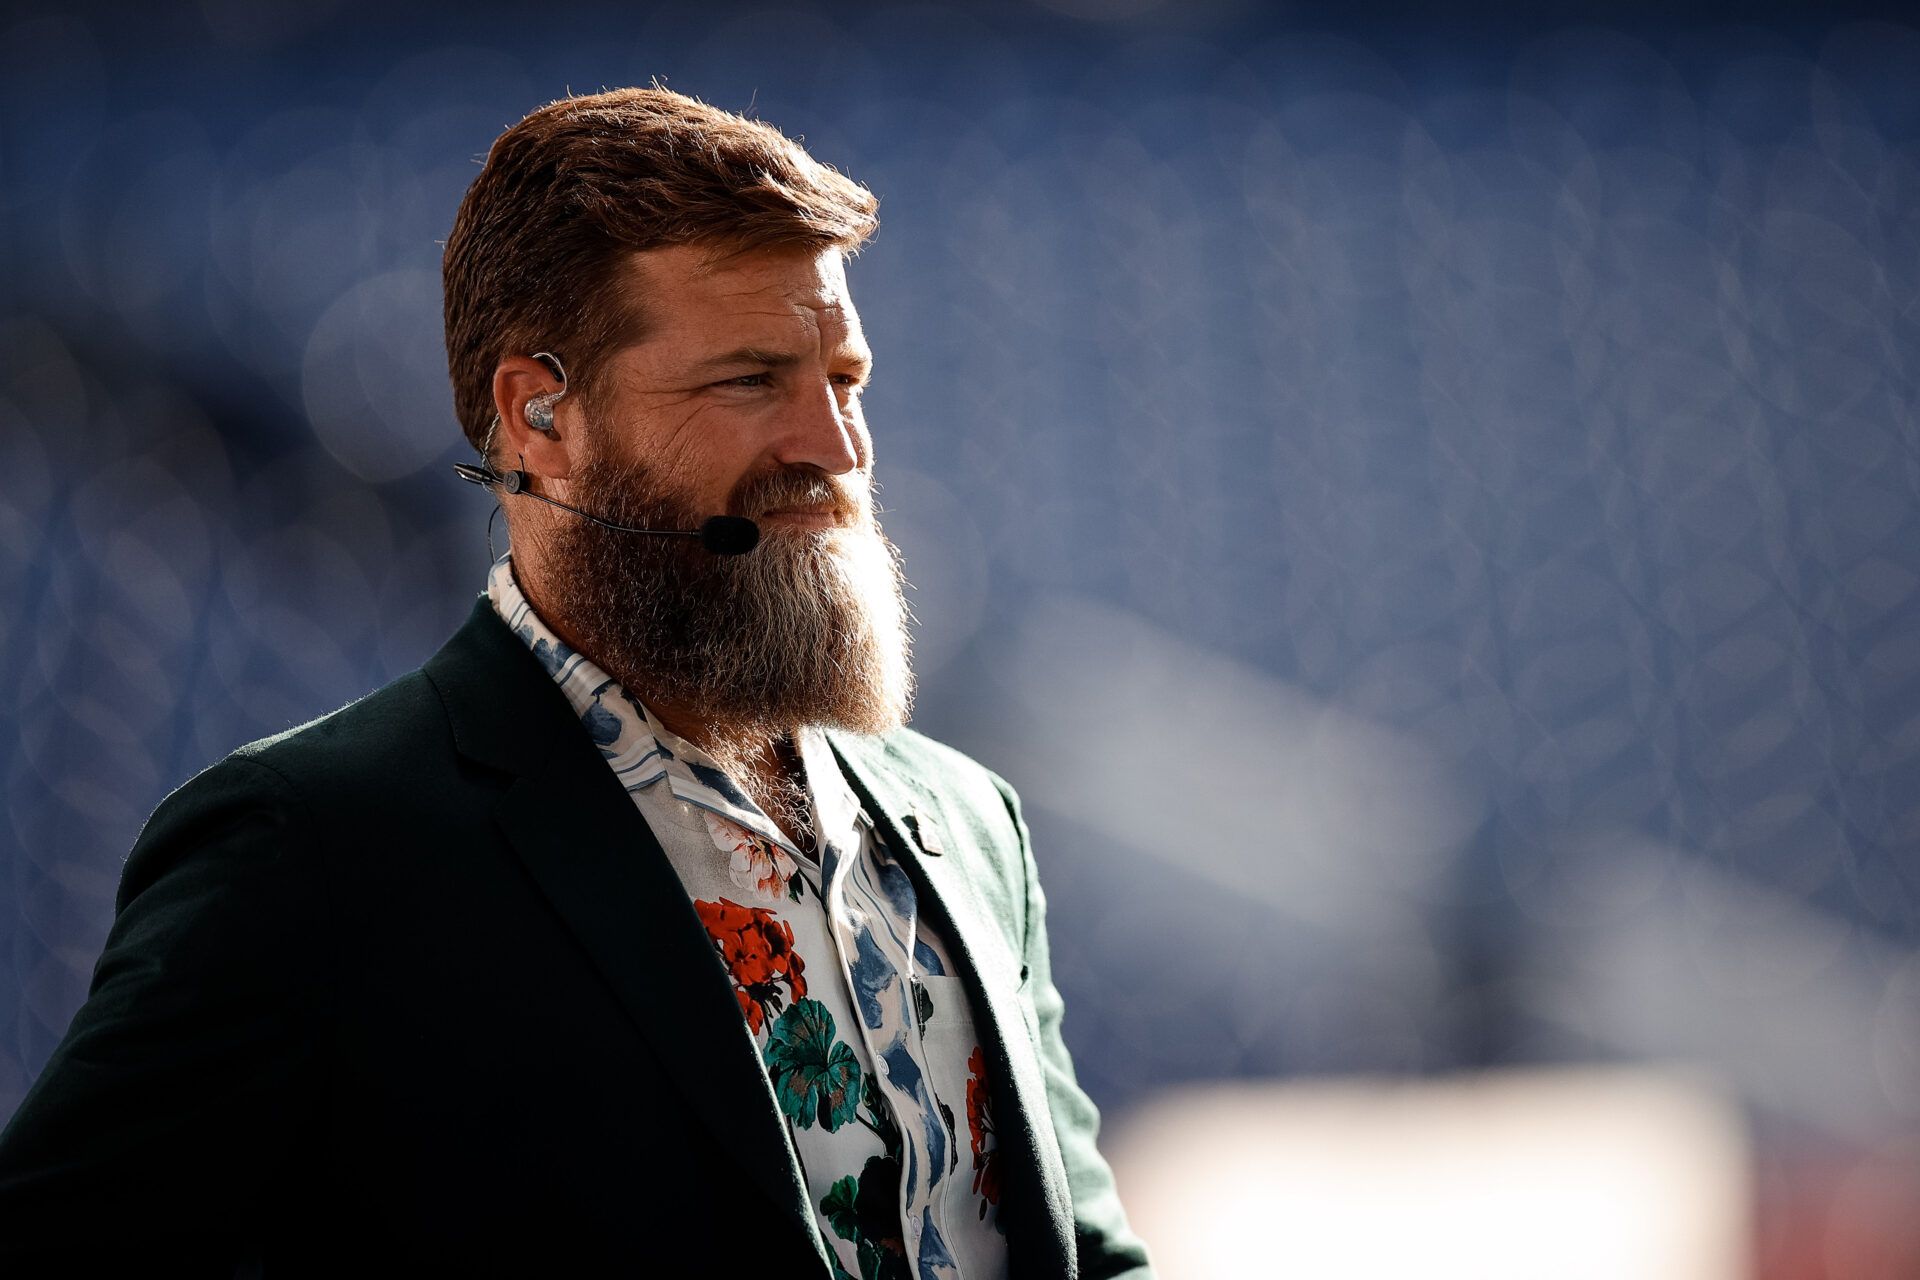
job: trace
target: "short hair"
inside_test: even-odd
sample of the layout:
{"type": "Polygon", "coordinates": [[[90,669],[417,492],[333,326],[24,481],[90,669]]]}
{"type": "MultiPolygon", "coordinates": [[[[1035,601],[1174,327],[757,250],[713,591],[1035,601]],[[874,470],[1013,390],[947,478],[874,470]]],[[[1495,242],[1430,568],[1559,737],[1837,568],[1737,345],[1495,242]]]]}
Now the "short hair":
{"type": "Polygon", "coordinates": [[[613,351],[645,335],[645,311],[612,286],[629,254],[661,246],[710,243],[720,250],[786,247],[856,251],[878,226],[874,193],[815,158],[775,128],[657,86],[564,98],[534,111],[497,138],[462,202],[445,247],[443,267],[445,333],[456,415],[469,442],[484,451],[493,414],[492,379],[500,360],[548,350],[563,358],[571,389],[591,403],[599,364],[613,351]]]}

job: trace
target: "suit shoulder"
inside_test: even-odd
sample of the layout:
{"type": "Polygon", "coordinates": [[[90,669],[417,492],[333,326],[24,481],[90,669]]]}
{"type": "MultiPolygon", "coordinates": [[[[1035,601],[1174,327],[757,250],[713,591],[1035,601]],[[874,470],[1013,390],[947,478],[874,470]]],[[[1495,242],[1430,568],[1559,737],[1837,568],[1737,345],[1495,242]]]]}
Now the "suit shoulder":
{"type": "Polygon", "coordinates": [[[435,791],[434,761],[451,761],[450,736],[438,698],[423,675],[416,671],[325,716],[240,747],[204,769],[167,795],[144,823],[123,874],[117,903],[120,909],[160,877],[212,847],[240,860],[251,857],[289,867],[308,864],[318,831],[339,815],[397,814],[435,791]]]}
{"type": "Polygon", "coordinates": [[[974,786],[989,785],[1004,793],[1011,789],[998,774],[959,750],[910,728],[902,728],[871,740],[890,762],[929,782],[962,783],[974,786]]]}
{"type": "Polygon", "coordinates": [[[418,775],[426,761],[451,752],[451,739],[440,699],[425,674],[416,670],[334,711],[284,731],[237,747],[228,760],[251,763],[272,772],[298,791],[368,788],[379,790],[418,775]]]}

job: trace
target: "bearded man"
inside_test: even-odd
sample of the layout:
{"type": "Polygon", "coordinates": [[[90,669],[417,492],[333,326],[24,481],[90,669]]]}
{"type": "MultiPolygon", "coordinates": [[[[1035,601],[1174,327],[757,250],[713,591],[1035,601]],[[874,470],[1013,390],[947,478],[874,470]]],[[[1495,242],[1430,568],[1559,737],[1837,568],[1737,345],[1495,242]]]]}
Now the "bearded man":
{"type": "Polygon", "coordinates": [[[88,1000],[0,1142],[0,1259],[8,1276],[72,1271],[113,1257],[148,1270],[333,1275],[405,1271],[903,1277],[1150,1275],[1095,1145],[1096,1111],[1075,1082],[1049,968],[1043,897],[1014,792],[984,768],[903,728],[911,689],[897,558],[874,522],[871,442],[859,403],[872,364],[844,267],[875,226],[873,196],[769,127],[654,88],[563,99],[498,138],[459,211],[445,254],[447,341],[457,414],[481,461],[461,470],[498,492],[512,539],[466,623],[422,669],[332,715],[236,752],[168,797],[135,844],[88,1000]]]}

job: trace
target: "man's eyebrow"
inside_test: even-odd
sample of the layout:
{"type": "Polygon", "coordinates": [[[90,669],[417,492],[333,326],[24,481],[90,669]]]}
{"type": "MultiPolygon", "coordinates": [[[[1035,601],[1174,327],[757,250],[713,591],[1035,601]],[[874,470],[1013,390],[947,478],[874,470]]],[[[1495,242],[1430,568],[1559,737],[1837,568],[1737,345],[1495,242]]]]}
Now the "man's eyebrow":
{"type": "MultiPolygon", "coordinates": [[[[693,365],[690,372],[698,374],[744,365],[757,365],[769,368],[781,368],[800,363],[805,357],[800,353],[748,346],[702,360],[693,365]]],[[[873,360],[869,352],[854,352],[853,362],[865,370],[871,371],[873,360]]]]}
{"type": "Polygon", "coordinates": [[[802,357],[797,353],[749,346],[702,360],[693,366],[694,372],[702,372],[746,364],[762,365],[772,368],[786,367],[799,362],[802,357]]]}

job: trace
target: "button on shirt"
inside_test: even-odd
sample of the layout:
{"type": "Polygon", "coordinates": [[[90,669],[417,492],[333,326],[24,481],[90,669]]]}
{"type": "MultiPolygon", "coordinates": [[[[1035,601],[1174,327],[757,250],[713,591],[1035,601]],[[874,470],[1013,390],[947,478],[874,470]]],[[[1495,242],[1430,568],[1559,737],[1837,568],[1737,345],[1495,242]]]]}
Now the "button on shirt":
{"type": "Polygon", "coordinates": [[[554,678],[667,855],[714,947],[765,1066],[837,1276],[971,1280],[1005,1276],[1008,1258],[998,1219],[1001,1173],[983,1050],[949,948],[918,913],[915,888],[854,796],[822,733],[808,728],[795,739],[813,819],[817,857],[801,851],[708,756],[664,727],[602,669],[560,641],[529,606],[504,555],[493,567],[487,588],[494,609],[554,678]]]}

